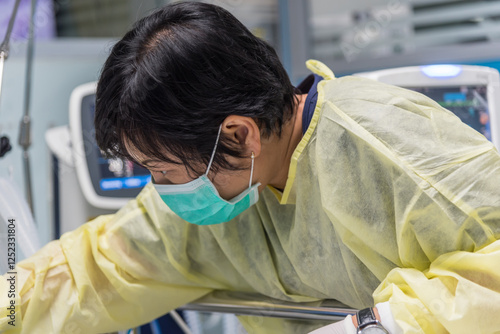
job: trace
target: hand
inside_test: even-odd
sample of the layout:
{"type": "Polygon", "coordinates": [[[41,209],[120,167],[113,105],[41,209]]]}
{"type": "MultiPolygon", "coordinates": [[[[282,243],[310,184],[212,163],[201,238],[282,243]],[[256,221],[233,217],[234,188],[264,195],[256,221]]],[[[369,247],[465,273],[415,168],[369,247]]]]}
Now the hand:
{"type": "Polygon", "coordinates": [[[351,316],[347,316],[344,320],[325,326],[315,330],[309,333],[310,334],[354,334],[356,333],[356,329],[353,324],[353,320],[351,320],[351,316]]]}

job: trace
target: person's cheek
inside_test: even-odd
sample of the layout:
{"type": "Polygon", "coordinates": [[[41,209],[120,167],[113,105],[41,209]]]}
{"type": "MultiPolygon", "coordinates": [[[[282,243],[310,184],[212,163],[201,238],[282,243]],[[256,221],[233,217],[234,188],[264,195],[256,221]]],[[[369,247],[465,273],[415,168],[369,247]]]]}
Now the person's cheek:
{"type": "Polygon", "coordinates": [[[233,177],[229,176],[225,176],[219,177],[215,180],[214,184],[216,187],[221,197],[226,200],[229,200],[235,197],[244,191],[248,186],[248,181],[246,181],[240,176],[233,175],[233,177]]]}
{"type": "Polygon", "coordinates": [[[153,179],[154,183],[159,184],[161,184],[161,180],[162,176],[163,176],[161,172],[150,172],[153,179]]]}

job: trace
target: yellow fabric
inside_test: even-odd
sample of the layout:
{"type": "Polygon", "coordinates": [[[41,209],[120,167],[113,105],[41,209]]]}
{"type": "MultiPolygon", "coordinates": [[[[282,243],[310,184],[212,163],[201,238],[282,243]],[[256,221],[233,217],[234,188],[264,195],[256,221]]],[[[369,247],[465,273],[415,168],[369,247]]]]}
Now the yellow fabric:
{"type": "MultiPolygon", "coordinates": [[[[48,245],[36,254],[18,265],[18,289],[22,298],[16,320],[23,325],[23,333],[96,333],[130,327],[147,321],[213,290],[225,290],[257,293],[285,301],[310,302],[325,299],[336,299],[355,308],[373,306],[375,302],[389,301],[396,321],[408,333],[493,333],[500,330],[500,156],[491,143],[436,103],[417,93],[361,78],[346,77],[333,80],[333,74],[318,85],[318,103],[312,123],[300,147],[300,154],[294,154],[289,180],[284,191],[288,196],[281,205],[271,189],[264,189],[258,203],[228,223],[208,226],[191,225],[176,217],[163,203],[151,185],[146,186],[140,196],[114,215],[100,217],[48,245]]],[[[319,327],[325,323],[308,323],[259,318],[254,323],[246,318],[244,322],[250,333],[303,333],[319,327]]],[[[6,317],[6,293],[0,295],[0,331],[9,329],[6,317]]],[[[0,292],[6,290],[5,280],[0,280],[0,292]]],[[[314,70],[326,71],[315,62],[314,70]]]]}
{"type": "MultiPolygon", "coordinates": [[[[319,93],[315,109],[309,125],[303,137],[295,149],[291,158],[291,162],[289,168],[286,185],[282,195],[277,195],[278,198],[281,204],[290,203],[295,203],[295,188],[293,185],[297,171],[297,166],[298,160],[307,146],[311,138],[315,132],[318,121],[321,114],[321,107],[322,109],[324,95],[319,93]]],[[[325,79],[330,80],[336,79],[333,72],[322,63],[314,60],[310,60],[306,62],[307,68],[325,79]]],[[[326,81],[321,81],[318,84],[318,91],[320,85],[326,81]]]]}

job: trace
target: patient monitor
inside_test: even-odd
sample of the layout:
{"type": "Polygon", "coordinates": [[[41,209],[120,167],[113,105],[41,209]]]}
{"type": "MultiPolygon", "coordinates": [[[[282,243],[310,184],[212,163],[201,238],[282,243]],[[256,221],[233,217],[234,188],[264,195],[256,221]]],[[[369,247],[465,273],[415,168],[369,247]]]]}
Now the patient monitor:
{"type": "Polygon", "coordinates": [[[140,191],[151,179],[150,171],[130,161],[119,159],[108,160],[104,158],[95,141],[94,119],[95,107],[95,98],[96,82],[79,86],[71,93],[69,114],[70,120],[71,141],[73,146],[73,157],[79,182],[84,195],[88,202],[96,207],[103,208],[117,209],[124,205],[128,200],[136,196],[140,191]]]}
{"type": "Polygon", "coordinates": [[[64,233],[75,229],[87,221],[97,216],[116,212],[128,201],[138,195],[141,190],[150,180],[151,176],[148,170],[129,161],[120,159],[105,159],[96,144],[94,122],[96,82],[92,82],[76,87],[71,94],[69,108],[69,126],[62,126],[49,129],[46,133],[46,140],[52,154],[52,185],[53,193],[52,200],[54,228],[54,237],[57,238],[64,233]]]}
{"type": "Polygon", "coordinates": [[[388,69],[371,72],[365,72],[354,74],[356,75],[414,90],[424,94],[437,102],[445,108],[456,114],[462,121],[481,133],[494,144],[500,151],[500,81],[498,71],[490,67],[462,65],[429,65],[388,69]]]}

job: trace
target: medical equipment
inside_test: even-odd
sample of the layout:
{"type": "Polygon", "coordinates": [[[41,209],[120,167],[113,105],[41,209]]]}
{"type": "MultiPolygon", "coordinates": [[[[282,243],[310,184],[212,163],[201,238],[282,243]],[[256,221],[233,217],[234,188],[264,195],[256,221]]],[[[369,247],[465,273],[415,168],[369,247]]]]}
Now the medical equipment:
{"type": "Polygon", "coordinates": [[[472,127],[494,143],[496,147],[500,150],[500,80],[498,71],[488,67],[465,65],[430,65],[428,66],[417,66],[388,69],[370,72],[363,72],[355,74],[356,75],[407,88],[420,92],[436,101],[441,105],[454,113],[465,123],[472,127]]]}
{"type": "Polygon", "coordinates": [[[84,194],[88,202],[96,207],[110,209],[117,209],[124,205],[129,199],[134,198],[151,179],[150,172],[146,169],[130,161],[119,160],[115,159],[111,160],[104,159],[95,141],[94,132],[95,91],[96,83],[89,83],[75,88],[70,99],[70,124],[72,145],[78,179],[84,194]]]}
{"type": "Polygon", "coordinates": [[[342,320],[348,315],[354,315],[357,310],[335,300],[331,299],[320,302],[305,302],[299,303],[287,302],[256,294],[248,293],[218,291],[212,293],[184,306],[179,307],[180,310],[185,310],[204,312],[211,312],[235,314],[245,316],[268,317],[282,318],[284,319],[338,321],[342,320]]]}
{"type": "MultiPolygon", "coordinates": [[[[31,180],[30,163],[29,149],[31,145],[31,134],[30,127],[31,123],[30,112],[31,88],[34,48],[34,25],[36,5],[36,0],[31,0],[31,9],[29,31],[26,67],[24,102],[24,113],[20,123],[19,140],[19,144],[23,149],[23,161],[25,184],[25,191],[29,207],[32,213],[34,212],[33,207],[32,184],[31,180]]],[[[17,0],[14,4],[13,12],[10,19],[5,37],[0,47],[0,98],[1,96],[1,89],[4,63],[8,56],[9,50],[9,44],[12,31],[21,0],[17,0]]],[[[1,137],[1,147],[0,156],[2,156],[11,149],[10,145],[6,137],[1,137]]]]}
{"type": "Polygon", "coordinates": [[[114,213],[128,201],[136,196],[142,188],[151,178],[149,171],[131,162],[117,159],[109,160],[104,158],[95,142],[93,121],[94,115],[96,82],[92,82],[76,87],[71,94],[69,106],[69,126],[62,126],[49,129],[46,133],[46,141],[53,156],[52,161],[53,179],[52,186],[54,195],[53,214],[55,237],[75,229],[87,221],[99,215],[114,213]]]}
{"type": "Polygon", "coordinates": [[[0,46],[0,95],[1,97],[2,88],[3,70],[5,61],[8,57],[10,45],[9,46],[10,39],[18,9],[21,1],[17,0],[14,5],[13,11],[10,19],[8,25],[5,37],[0,46]]]}

